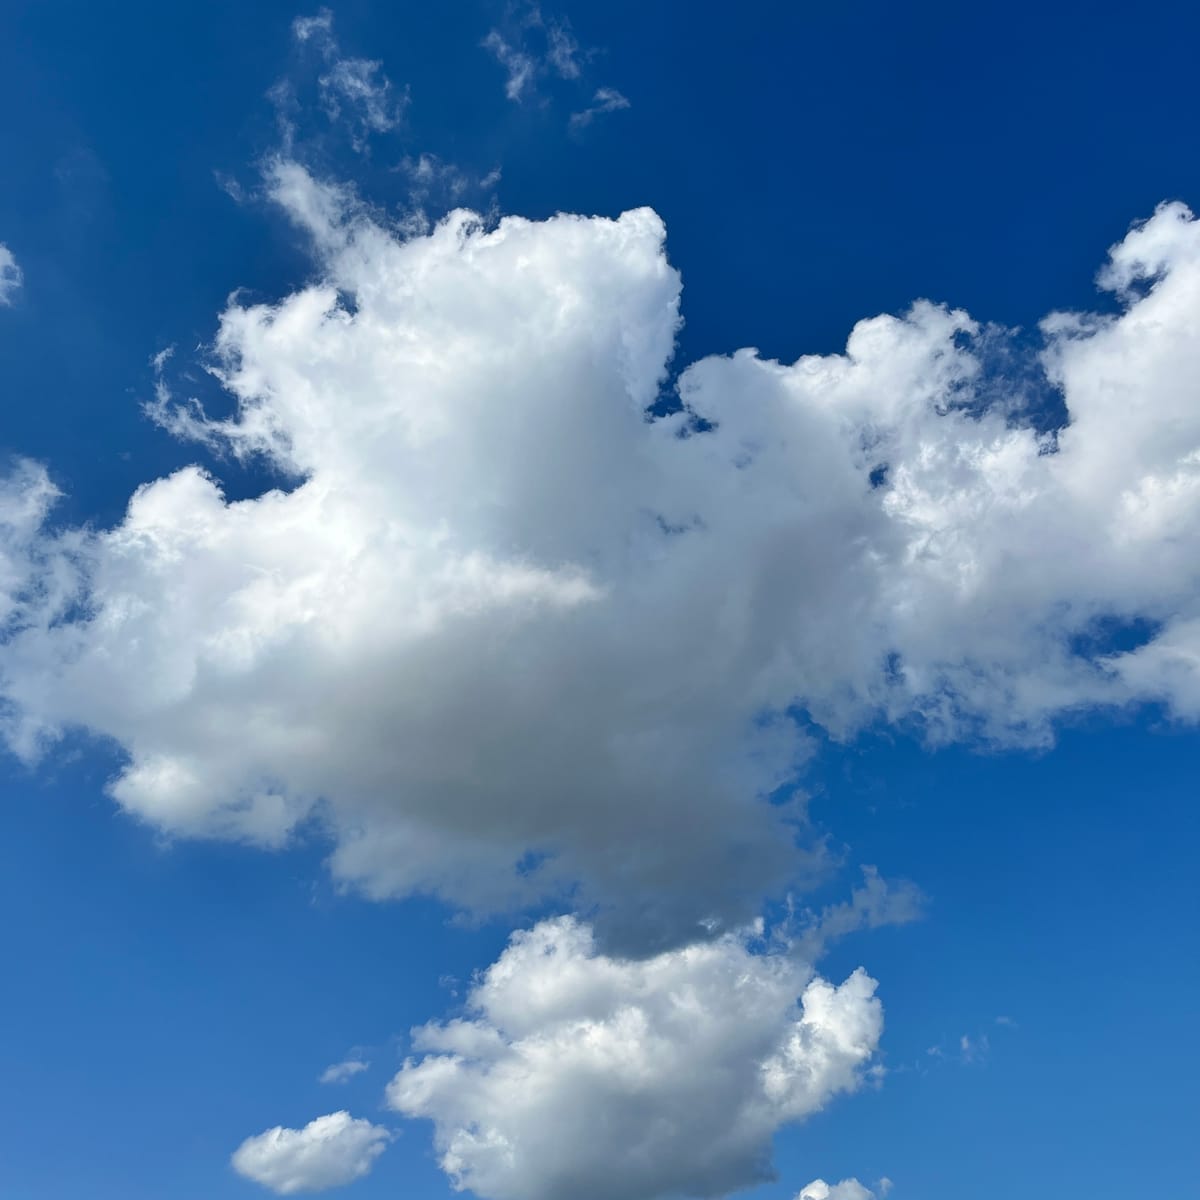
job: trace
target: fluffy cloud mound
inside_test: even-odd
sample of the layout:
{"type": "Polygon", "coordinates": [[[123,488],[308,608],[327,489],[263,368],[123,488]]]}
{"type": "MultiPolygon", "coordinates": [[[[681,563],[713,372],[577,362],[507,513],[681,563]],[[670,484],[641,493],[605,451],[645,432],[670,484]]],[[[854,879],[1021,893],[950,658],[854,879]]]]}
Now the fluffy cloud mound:
{"type": "Polygon", "coordinates": [[[864,1186],[855,1179],[847,1179],[831,1186],[823,1180],[815,1180],[800,1191],[795,1200],[875,1200],[875,1193],[864,1186]]]}
{"type": "Polygon", "coordinates": [[[423,1027],[413,1034],[422,1059],[407,1062],[388,1088],[389,1104],[406,1116],[432,1118],[441,1164],[454,1183],[490,1200],[644,1200],[669,1195],[717,1196],[769,1177],[771,1137],[782,1124],[803,1118],[857,1085],[881,1035],[882,1015],[873,980],[858,970],[838,987],[816,977],[791,955],[751,953],[744,939],[733,935],[634,962],[599,954],[588,926],[562,917],[518,935],[471,992],[466,1018],[423,1027]]]}
{"type": "Polygon", "coordinates": [[[388,1131],[363,1119],[353,1119],[345,1110],[317,1118],[300,1130],[276,1127],[243,1142],[232,1157],[232,1165],[238,1173],[281,1195],[320,1191],[344,1185],[368,1174],[390,1139],[388,1131]]]}
{"type": "Polygon", "coordinates": [[[933,303],[856,325],[843,354],[779,364],[747,351],[690,365],[678,380],[683,410],[649,419],[673,351],[681,290],[655,213],[504,221],[491,231],[460,211],[423,237],[399,238],[342,191],[280,161],[270,176],[275,199],[311,234],[321,278],[276,304],[228,307],[214,345],[215,368],[235,405],[227,418],[161,397],[156,416],[180,434],[268,465],[283,485],[234,503],[199,466],[145,484],[116,528],[37,535],[26,522],[48,495],[27,473],[7,484],[5,504],[26,515],[2,531],[9,632],[0,653],[4,735],[28,759],[71,727],[111,739],[127,756],[111,791],[124,810],[171,834],[234,838],[277,847],[306,819],[328,830],[335,878],[377,897],[426,892],[486,910],[569,890],[608,913],[607,934],[650,949],[694,936],[705,921],[741,926],[798,870],[792,811],[768,801],[809,752],[796,712],[841,738],[874,720],[908,724],[930,737],[1045,743],[1056,718],[1084,706],[1157,700],[1185,719],[1200,716],[1200,325],[1200,226],[1180,204],[1166,206],[1114,248],[1100,281],[1118,300],[1115,316],[1052,315],[1039,370],[1060,390],[1068,421],[1057,433],[1038,432],[991,350],[1000,335],[933,303]]]}

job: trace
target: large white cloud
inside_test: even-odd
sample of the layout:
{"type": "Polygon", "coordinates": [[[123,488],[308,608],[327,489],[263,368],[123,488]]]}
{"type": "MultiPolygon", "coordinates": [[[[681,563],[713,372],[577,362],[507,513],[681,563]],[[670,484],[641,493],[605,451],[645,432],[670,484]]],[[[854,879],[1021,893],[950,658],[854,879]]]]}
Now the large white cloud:
{"type": "MultiPolygon", "coordinates": [[[[215,367],[237,406],[227,420],[162,401],[158,418],[214,448],[263,457],[287,485],[233,504],[199,467],[146,484],[116,528],[37,539],[19,520],[5,550],[11,635],[0,656],[5,735],[28,758],[72,726],[112,739],[128,756],[111,790],[123,809],[172,834],[242,838],[277,847],[307,817],[328,828],[334,876],[377,897],[429,891],[477,908],[514,904],[577,885],[579,904],[601,903],[628,944],[688,938],[709,918],[735,928],[798,871],[790,809],[764,799],[793,776],[808,750],[795,711],[840,737],[876,719],[914,724],[931,737],[1044,743],[1056,717],[1085,705],[1159,699],[1182,717],[1200,715],[1200,403],[1200,226],[1180,204],[1166,206],[1114,248],[1101,282],[1118,296],[1117,315],[1048,317],[1044,363],[1070,418],[1057,437],[1035,431],[1006,375],[988,373],[997,334],[932,303],[858,324],[843,354],[778,364],[747,351],[690,365],[678,382],[685,411],[647,420],[673,351],[681,291],[656,214],[503,221],[493,231],[457,212],[427,236],[401,239],[339,190],[282,161],[270,176],[275,198],[312,236],[321,277],[275,305],[229,306],[215,342],[215,367]],[[1145,647],[1115,654],[1104,631],[1136,623],[1152,635],[1145,647]]],[[[27,476],[33,508],[48,494],[27,476]]]]}
{"type": "Polygon", "coordinates": [[[838,987],[817,977],[793,955],[751,952],[744,937],[731,935],[634,962],[609,957],[597,950],[590,929],[573,918],[558,918],[518,935],[472,990],[465,1017],[415,1030],[415,1046],[424,1056],[406,1063],[388,1088],[389,1103],[406,1116],[432,1118],[441,1165],[455,1184],[490,1200],[643,1200],[672,1195],[719,1196],[770,1176],[771,1137],[780,1126],[818,1111],[835,1095],[856,1089],[879,1041],[883,1017],[874,981],[858,970],[838,987]]]}
{"type": "Polygon", "coordinates": [[[320,1191],[345,1185],[367,1174],[390,1140],[389,1131],[366,1120],[353,1118],[344,1110],[314,1119],[300,1130],[276,1127],[244,1141],[232,1156],[232,1165],[238,1173],[282,1195],[320,1191]]]}

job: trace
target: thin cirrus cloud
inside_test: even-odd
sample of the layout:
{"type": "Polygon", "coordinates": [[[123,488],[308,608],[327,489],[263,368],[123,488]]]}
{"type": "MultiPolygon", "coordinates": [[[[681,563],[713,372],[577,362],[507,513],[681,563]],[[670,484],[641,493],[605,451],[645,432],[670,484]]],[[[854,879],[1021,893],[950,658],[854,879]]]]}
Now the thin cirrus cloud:
{"type": "Polygon", "coordinates": [[[277,1127],[245,1140],[232,1156],[231,1164],[237,1173],[280,1195],[318,1192],[343,1186],[367,1175],[392,1138],[389,1131],[366,1120],[353,1118],[344,1110],[314,1119],[300,1130],[277,1127]]]}
{"type": "MultiPolygon", "coordinates": [[[[342,122],[350,132],[351,145],[360,152],[366,151],[371,135],[390,131],[402,123],[409,101],[408,90],[397,90],[384,72],[380,61],[344,55],[333,32],[333,16],[329,9],[322,9],[314,16],[296,18],[292,24],[293,39],[301,46],[315,49],[326,66],[318,78],[319,102],[330,122],[342,122]]],[[[287,97],[290,86],[283,82],[274,92],[277,103],[287,97]]]]}
{"type": "Polygon", "coordinates": [[[569,119],[569,127],[574,131],[579,131],[587,127],[600,115],[629,108],[631,102],[621,93],[612,87],[600,87],[594,94],[591,105],[582,111],[573,113],[569,119]]]}
{"type": "Polygon", "coordinates": [[[505,71],[505,94],[509,100],[520,101],[531,87],[538,71],[539,61],[527,52],[513,45],[497,30],[492,29],[482,42],[483,49],[488,50],[505,71]]]}
{"type": "Polygon", "coordinates": [[[463,1017],[414,1030],[417,1057],[407,1061],[388,1087],[388,1103],[400,1114],[432,1120],[440,1164],[454,1184],[488,1200],[547,1200],[568,1195],[584,1200],[648,1200],[671,1195],[720,1195],[770,1178],[771,1139],[779,1128],[818,1111],[837,1095],[856,1091],[867,1075],[882,1031],[882,1011],[873,982],[861,969],[835,987],[794,955],[754,946],[754,930],[632,961],[609,957],[597,949],[589,927],[565,916],[518,934],[471,991],[463,1017]]]}
{"type": "Polygon", "coordinates": [[[550,76],[569,81],[579,80],[582,75],[581,59],[586,59],[591,54],[582,50],[565,18],[545,15],[537,4],[529,4],[511,13],[504,28],[492,28],[481,44],[505,71],[505,94],[509,100],[519,102],[536,92],[538,79],[550,76]]]}
{"type": "Polygon", "coordinates": [[[805,870],[802,807],[776,801],[815,746],[796,713],[837,739],[878,721],[919,730],[927,740],[1045,746],[1057,720],[1083,709],[1153,701],[1187,721],[1200,715],[1200,415],[1192,400],[1200,366],[1200,226],[1182,204],[1165,205],[1113,247],[1099,280],[1119,304],[1115,315],[1050,314],[1038,369],[1061,394],[1067,421],[1055,434],[1040,429],[984,351],[997,332],[931,302],[857,324],[843,353],[779,364],[747,351],[690,364],[678,377],[681,410],[646,419],[665,381],[679,319],[680,278],[665,256],[663,223],[649,209],[603,218],[504,219],[494,230],[459,211],[425,236],[402,239],[292,161],[270,167],[270,194],[311,235],[321,278],[275,304],[232,305],[223,313],[210,364],[237,404],[225,421],[159,397],[158,419],[220,451],[266,460],[288,484],[236,503],[198,466],[146,483],[111,530],[43,528],[56,493],[45,468],[25,463],[0,491],[0,573],[8,619],[2,652],[3,736],[29,762],[71,728],[112,740],[125,754],[111,794],[124,810],[169,835],[226,838],[279,848],[306,821],[331,839],[333,876],[375,898],[430,892],[474,911],[514,909],[552,895],[594,910],[605,945],[641,954],[746,923],[805,870]],[[1140,643],[1118,650],[1103,634],[1113,627],[1143,630],[1140,643]]]}
{"type": "Polygon", "coordinates": [[[11,305],[13,296],[21,287],[23,283],[23,275],[15,257],[6,244],[0,242],[0,306],[11,305]]]}

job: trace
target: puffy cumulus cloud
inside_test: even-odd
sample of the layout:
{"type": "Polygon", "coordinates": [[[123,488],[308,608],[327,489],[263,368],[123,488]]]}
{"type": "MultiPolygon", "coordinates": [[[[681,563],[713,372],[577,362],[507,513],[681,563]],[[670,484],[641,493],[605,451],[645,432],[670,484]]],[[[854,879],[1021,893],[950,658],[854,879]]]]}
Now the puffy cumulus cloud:
{"type": "Polygon", "coordinates": [[[344,1110],[314,1119],[300,1130],[276,1127],[244,1141],[231,1158],[232,1165],[239,1174],[281,1195],[320,1191],[345,1185],[368,1174],[390,1139],[389,1131],[366,1120],[353,1118],[344,1110]]]}
{"type": "Polygon", "coordinates": [[[572,918],[558,918],[516,936],[472,990],[464,1017],[414,1030],[414,1045],[424,1056],[406,1062],[387,1089],[390,1106],[408,1116],[432,1119],[441,1165],[455,1184],[490,1200],[544,1200],[569,1195],[584,1200],[643,1200],[670,1195],[715,1196],[769,1178],[771,1137],[781,1125],[804,1118],[858,1085],[881,1036],[882,1012],[873,981],[860,969],[838,987],[817,977],[792,955],[753,952],[744,936],[729,935],[639,961],[620,960],[597,951],[590,928],[572,918]]]}
{"type": "Polygon", "coordinates": [[[4,243],[0,243],[0,306],[6,306],[11,304],[13,294],[23,285],[23,274],[12,252],[4,243]]]}
{"type": "Polygon", "coordinates": [[[814,1181],[805,1187],[798,1193],[796,1200],[875,1200],[875,1193],[863,1185],[856,1179],[851,1178],[832,1185],[820,1179],[814,1181]]]}
{"type": "Polygon", "coordinates": [[[1184,718],[1200,713],[1200,404],[1200,226],[1181,205],[1167,205],[1115,247],[1101,281],[1121,298],[1114,316],[1050,316],[1043,369],[1061,392],[1069,419],[1057,434],[1038,432],[989,366],[989,338],[966,314],[927,303],[856,325],[844,353],[779,364],[748,350],[691,364],[678,379],[682,411],[649,418],[673,352],[681,289],[655,213],[502,221],[493,230],[457,211],[423,237],[399,238],[341,190],[280,161],[270,174],[274,197],[313,238],[320,279],[274,304],[232,304],[221,317],[212,366],[236,404],[226,419],[160,398],[159,419],[218,450],[263,459],[287,484],[235,503],[197,466],[145,484],[117,527],[17,547],[16,569],[59,581],[9,590],[10,632],[0,660],[6,738],[28,758],[69,727],[111,738],[127,755],[111,790],[121,807],[166,832],[280,845],[307,818],[329,831],[334,877],[375,897],[434,892],[471,908],[517,905],[574,887],[576,903],[606,908],[605,935],[647,948],[751,920],[764,892],[781,891],[798,871],[794,809],[769,801],[809,753],[796,713],[838,738],[880,719],[920,727],[928,738],[1046,743],[1055,718],[1084,706],[1156,699],[1184,718]],[[1111,629],[1143,629],[1146,644],[1118,652],[1111,629]]]}

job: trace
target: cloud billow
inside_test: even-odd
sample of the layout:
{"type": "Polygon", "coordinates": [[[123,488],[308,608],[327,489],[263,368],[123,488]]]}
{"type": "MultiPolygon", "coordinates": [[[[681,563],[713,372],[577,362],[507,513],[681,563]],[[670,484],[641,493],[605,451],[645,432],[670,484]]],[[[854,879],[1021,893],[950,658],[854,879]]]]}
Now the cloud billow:
{"type": "Polygon", "coordinates": [[[754,949],[752,936],[732,935],[637,961],[615,959],[598,952],[589,928],[570,917],[543,922],[515,938],[472,990],[464,1017],[413,1031],[420,1057],[406,1062],[387,1090],[390,1105],[403,1115],[432,1119],[440,1163],[454,1184],[489,1200],[547,1200],[568,1195],[584,1200],[649,1200],[670,1195],[717,1196],[771,1178],[771,1138],[780,1127],[818,1112],[835,1096],[857,1090],[879,1042],[883,1018],[874,983],[861,969],[835,987],[794,956],[754,949]]]}
{"type": "Polygon", "coordinates": [[[277,1127],[245,1140],[232,1156],[231,1163],[236,1172],[280,1195],[290,1195],[323,1191],[345,1185],[368,1174],[379,1156],[386,1148],[391,1136],[387,1130],[364,1119],[353,1118],[344,1110],[314,1119],[300,1130],[277,1127]]]}
{"type": "Polygon", "coordinates": [[[232,838],[278,848],[306,821],[327,832],[334,877],[375,897],[430,893],[472,910],[515,909],[553,895],[599,911],[605,944],[644,953],[745,924],[800,871],[797,808],[774,802],[813,749],[795,714],[837,739],[880,721],[914,729],[930,740],[1044,745],[1056,720],[1084,708],[1154,701],[1184,720],[1200,716],[1200,521],[1200,335],[1200,228],[1181,204],[1166,205],[1115,247],[1100,280],[1121,302],[1116,316],[1053,314],[1044,323],[1043,373],[1061,392],[1069,420],[1056,434],[1026,424],[976,349],[984,332],[964,313],[926,302],[855,326],[844,353],[779,364],[748,350],[691,364],[679,375],[680,412],[647,417],[666,380],[680,317],[680,278],[665,256],[663,222],[645,208],[616,218],[503,219],[494,230],[458,211],[425,236],[402,238],[377,223],[343,191],[279,160],[268,180],[275,199],[312,237],[321,278],[275,304],[230,306],[222,316],[211,364],[238,406],[223,422],[160,398],[158,419],[216,451],[265,458],[288,484],[234,503],[200,466],[145,484],[114,529],[50,532],[37,526],[55,494],[44,470],[27,463],[0,493],[0,574],[8,616],[0,669],[7,743],[30,760],[70,728],[113,739],[126,757],[111,792],[123,809],[170,835],[232,838]],[[1122,651],[1096,631],[1135,624],[1148,635],[1122,651]]]}

